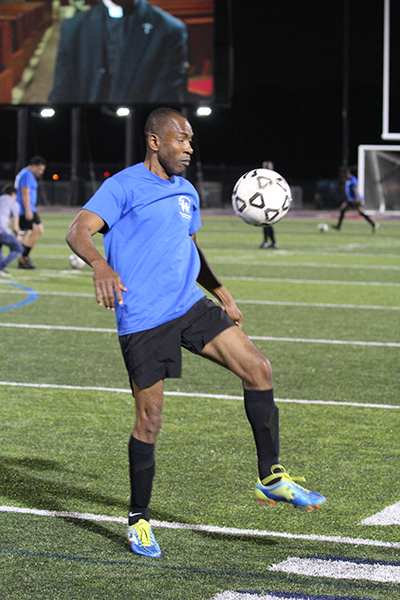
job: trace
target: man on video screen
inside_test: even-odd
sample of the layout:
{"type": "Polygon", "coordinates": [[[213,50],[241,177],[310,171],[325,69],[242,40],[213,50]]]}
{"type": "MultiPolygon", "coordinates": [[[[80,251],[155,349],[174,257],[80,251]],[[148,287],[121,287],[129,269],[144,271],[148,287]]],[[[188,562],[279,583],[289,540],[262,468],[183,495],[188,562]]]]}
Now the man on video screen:
{"type": "Polygon", "coordinates": [[[146,0],[103,0],[90,9],[81,12],[63,22],[57,57],[53,89],[49,96],[50,103],[148,103],[185,102],[186,93],[188,56],[187,31],[184,23],[156,6],[148,4],[146,0]]]}

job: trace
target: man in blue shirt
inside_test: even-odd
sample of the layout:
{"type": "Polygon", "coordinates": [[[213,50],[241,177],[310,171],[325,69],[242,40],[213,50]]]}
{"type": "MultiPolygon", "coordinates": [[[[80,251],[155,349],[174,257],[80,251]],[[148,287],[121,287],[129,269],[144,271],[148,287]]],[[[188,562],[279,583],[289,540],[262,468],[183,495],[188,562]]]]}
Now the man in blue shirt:
{"type": "Polygon", "coordinates": [[[31,260],[29,256],[32,249],[44,233],[44,229],[40,219],[39,215],[36,211],[38,183],[37,181],[43,174],[46,168],[46,160],[40,156],[35,156],[30,161],[29,165],[21,170],[17,175],[15,181],[15,186],[17,190],[17,201],[20,206],[20,218],[19,220],[20,230],[24,232],[21,240],[23,245],[23,252],[19,259],[18,268],[25,269],[35,269],[36,265],[31,260]]]}
{"type": "Polygon", "coordinates": [[[337,225],[333,225],[333,229],[340,230],[340,228],[346,212],[352,208],[356,209],[360,215],[368,221],[372,227],[372,233],[375,233],[379,226],[379,223],[375,223],[364,211],[362,206],[363,202],[363,199],[360,195],[358,187],[358,181],[356,176],[352,174],[351,170],[347,168],[343,172],[343,179],[345,183],[345,191],[346,199],[340,207],[340,213],[337,225]]]}
{"type": "Polygon", "coordinates": [[[132,551],[145,556],[161,557],[161,550],[151,531],[149,505],[155,468],[154,449],[161,422],[163,399],[163,380],[167,377],[179,377],[181,368],[181,346],[233,371],[243,382],[246,413],[252,428],[257,449],[259,477],[255,493],[260,502],[286,501],[298,506],[319,506],[326,498],[297,485],[279,463],[279,428],[278,409],[274,402],[271,365],[242,330],[242,315],[229,292],[212,271],[196,241],[196,233],[200,226],[199,197],[194,187],[181,176],[191,161],[193,130],[184,116],[171,108],[159,108],[151,113],[145,127],[147,150],[144,162],[128,168],[106,181],[83,208],[68,229],[67,241],[74,252],[93,268],[97,302],[116,312],[120,343],[135,400],[136,420],[129,443],[131,498],[127,534],[132,551]],[[91,237],[97,232],[103,232],[107,261],[95,248],[91,237]],[[214,295],[221,306],[206,298],[197,283],[214,295]]]}

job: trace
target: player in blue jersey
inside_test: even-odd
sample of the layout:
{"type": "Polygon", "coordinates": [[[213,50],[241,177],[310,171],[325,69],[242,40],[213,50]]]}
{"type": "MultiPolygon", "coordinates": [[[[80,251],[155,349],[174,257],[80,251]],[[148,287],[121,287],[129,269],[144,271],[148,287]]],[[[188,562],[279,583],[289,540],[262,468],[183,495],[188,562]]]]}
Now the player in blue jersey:
{"type": "Polygon", "coordinates": [[[161,551],[151,529],[149,507],[155,468],[154,449],[161,422],[163,399],[163,380],[168,377],[179,377],[181,370],[181,346],[229,369],[239,376],[243,382],[245,409],[254,434],[258,459],[259,479],[256,488],[256,495],[260,502],[286,501],[299,506],[317,506],[326,499],[297,485],[279,463],[279,430],[278,409],[274,402],[271,365],[242,330],[242,315],[229,292],[212,271],[196,241],[196,233],[200,227],[199,198],[195,189],[182,175],[189,164],[193,150],[191,144],[193,133],[190,124],[182,114],[170,108],[159,108],[151,113],[145,127],[147,150],[144,162],[125,169],[106,181],[83,208],[68,229],[67,241],[74,252],[93,268],[96,302],[116,312],[120,343],[135,400],[136,420],[129,443],[131,497],[127,535],[132,551],[145,556],[161,556],[161,551]],[[95,248],[91,237],[98,232],[104,233],[106,260],[95,248]],[[209,291],[219,301],[220,307],[208,299],[198,284],[209,291]]]}
{"type": "Polygon", "coordinates": [[[36,267],[31,260],[29,255],[32,249],[42,236],[44,231],[39,215],[36,211],[38,183],[37,181],[43,174],[46,168],[46,160],[40,156],[35,156],[30,161],[28,166],[23,168],[17,175],[15,181],[15,186],[17,190],[17,201],[20,206],[20,215],[19,220],[20,230],[24,232],[20,239],[23,246],[23,250],[22,254],[18,260],[18,268],[27,269],[35,269],[36,267]]]}
{"type": "Polygon", "coordinates": [[[375,233],[379,226],[379,223],[375,223],[368,215],[366,215],[363,209],[363,199],[359,192],[357,177],[352,174],[351,170],[347,168],[343,172],[343,179],[345,183],[345,191],[346,199],[340,207],[340,213],[337,225],[333,225],[333,229],[340,230],[342,222],[347,211],[352,208],[357,210],[359,214],[369,222],[372,228],[372,233],[375,233]]]}

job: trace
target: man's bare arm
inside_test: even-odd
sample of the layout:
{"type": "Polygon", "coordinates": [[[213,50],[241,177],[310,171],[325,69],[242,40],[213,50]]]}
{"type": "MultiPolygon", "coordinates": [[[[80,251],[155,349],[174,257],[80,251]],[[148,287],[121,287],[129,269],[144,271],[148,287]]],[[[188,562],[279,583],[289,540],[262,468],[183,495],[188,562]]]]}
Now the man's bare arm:
{"type": "Polygon", "coordinates": [[[96,249],[93,241],[92,236],[103,228],[106,223],[98,215],[86,210],[82,210],[77,216],[71,224],[68,230],[66,240],[71,249],[90,266],[93,268],[93,276],[96,298],[99,305],[103,305],[108,309],[115,310],[115,295],[119,305],[123,305],[122,291],[128,291],[121,281],[119,274],[114,271],[108,264],[104,257],[96,249]]]}

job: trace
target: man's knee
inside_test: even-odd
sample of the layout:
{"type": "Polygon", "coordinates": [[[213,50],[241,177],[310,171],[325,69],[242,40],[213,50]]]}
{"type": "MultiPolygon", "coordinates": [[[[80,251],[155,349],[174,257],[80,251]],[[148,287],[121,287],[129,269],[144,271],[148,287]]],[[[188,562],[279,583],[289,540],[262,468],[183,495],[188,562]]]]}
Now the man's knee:
{"type": "Polygon", "coordinates": [[[271,363],[262,353],[258,352],[253,355],[251,360],[246,362],[246,372],[243,378],[243,384],[246,389],[269,389],[273,387],[272,370],[271,363]]]}
{"type": "Polygon", "coordinates": [[[153,407],[147,408],[137,411],[135,428],[141,435],[146,437],[146,439],[151,438],[155,438],[160,430],[162,425],[162,414],[160,410],[153,407]]]}

